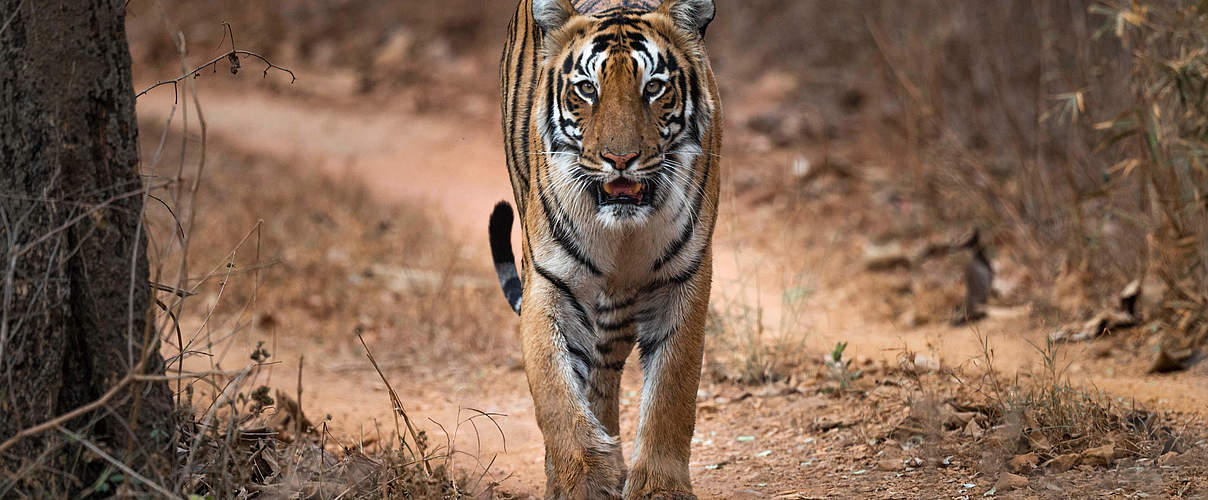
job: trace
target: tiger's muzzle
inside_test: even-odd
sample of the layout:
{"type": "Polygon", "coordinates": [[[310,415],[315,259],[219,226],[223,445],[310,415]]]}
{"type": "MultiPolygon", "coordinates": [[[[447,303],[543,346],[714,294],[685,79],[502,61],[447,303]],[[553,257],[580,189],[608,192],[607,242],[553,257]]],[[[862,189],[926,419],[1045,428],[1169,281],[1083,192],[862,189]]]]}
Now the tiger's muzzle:
{"type": "Polygon", "coordinates": [[[630,178],[620,176],[608,182],[600,181],[593,183],[598,205],[602,207],[613,205],[625,205],[642,206],[649,205],[654,195],[654,185],[630,178]]]}

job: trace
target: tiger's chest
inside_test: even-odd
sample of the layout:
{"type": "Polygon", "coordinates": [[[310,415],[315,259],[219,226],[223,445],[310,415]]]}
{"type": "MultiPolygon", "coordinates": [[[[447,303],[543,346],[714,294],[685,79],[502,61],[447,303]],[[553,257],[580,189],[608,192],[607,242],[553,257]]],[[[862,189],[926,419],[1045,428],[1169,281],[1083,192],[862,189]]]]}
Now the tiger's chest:
{"type": "Polygon", "coordinates": [[[666,254],[682,231],[674,217],[655,217],[646,224],[639,227],[620,229],[603,227],[591,220],[585,221],[548,222],[541,230],[533,249],[535,260],[557,275],[563,277],[579,296],[588,296],[624,294],[646,285],[660,277],[668,268],[666,254]]]}

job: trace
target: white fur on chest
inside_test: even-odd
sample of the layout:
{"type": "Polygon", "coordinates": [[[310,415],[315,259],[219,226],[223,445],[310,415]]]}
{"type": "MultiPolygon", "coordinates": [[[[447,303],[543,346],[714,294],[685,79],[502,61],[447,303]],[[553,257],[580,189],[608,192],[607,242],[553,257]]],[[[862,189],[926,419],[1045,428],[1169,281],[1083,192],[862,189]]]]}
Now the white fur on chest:
{"type": "MultiPolygon", "coordinates": [[[[551,179],[548,196],[557,201],[550,207],[554,219],[567,222],[579,252],[599,269],[599,285],[606,287],[640,286],[677,267],[656,265],[682,236],[687,226],[695,224],[699,218],[693,212],[691,201],[699,188],[685,181],[692,178],[690,172],[672,172],[662,179],[642,179],[658,184],[659,207],[628,217],[618,216],[613,209],[599,207],[593,194],[583,184],[574,181],[573,170],[578,168],[573,158],[551,154],[547,159],[551,173],[551,179]]],[[[549,250],[536,257],[549,263],[548,268],[572,282],[587,282],[574,267],[582,264],[552,241],[542,241],[539,246],[549,250]]],[[[683,165],[692,165],[695,155],[685,155],[677,160],[683,165]]],[[[552,240],[555,236],[550,234],[545,239],[552,240]]]]}

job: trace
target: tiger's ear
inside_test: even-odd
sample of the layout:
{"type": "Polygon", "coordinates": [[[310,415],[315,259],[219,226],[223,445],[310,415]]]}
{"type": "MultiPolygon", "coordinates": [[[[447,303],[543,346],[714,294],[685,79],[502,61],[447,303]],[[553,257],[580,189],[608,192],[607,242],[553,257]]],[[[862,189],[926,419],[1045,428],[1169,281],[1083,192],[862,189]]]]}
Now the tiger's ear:
{"type": "Polygon", "coordinates": [[[531,6],[533,19],[540,28],[547,34],[558,29],[564,25],[571,17],[577,13],[573,4],[568,0],[532,0],[531,6]]]}
{"type": "Polygon", "coordinates": [[[703,38],[706,29],[715,16],[715,5],[714,0],[663,0],[659,9],[669,15],[680,28],[693,33],[697,33],[703,38]]]}

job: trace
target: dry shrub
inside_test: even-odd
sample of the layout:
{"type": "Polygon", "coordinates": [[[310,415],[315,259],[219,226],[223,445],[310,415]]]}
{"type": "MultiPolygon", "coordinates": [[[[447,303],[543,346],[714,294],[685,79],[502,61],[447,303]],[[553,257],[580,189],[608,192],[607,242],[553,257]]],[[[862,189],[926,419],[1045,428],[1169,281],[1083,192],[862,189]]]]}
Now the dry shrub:
{"type": "MultiPolygon", "coordinates": [[[[1059,474],[1079,465],[1085,473],[1090,467],[1123,468],[1133,463],[1137,466],[1178,455],[1198,456],[1196,441],[1203,438],[1197,424],[1175,414],[1149,411],[1130,401],[1114,398],[1095,389],[1073,386],[1063,369],[1058,344],[1049,344],[1036,350],[1044,362],[1042,370],[1006,375],[996,370],[992,346],[979,334],[984,350],[983,357],[961,368],[942,367],[932,372],[923,372],[907,361],[901,373],[910,379],[909,412],[895,427],[890,436],[903,442],[921,446],[920,453],[929,463],[947,468],[953,459],[975,465],[979,472],[993,478],[1007,472],[1024,475],[1040,473],[1059,474]]],[[[918,359],[907,351],[901,360],[918,359]]]]}
{"type": "MultiPolygon", "coordinates": [[[[496,484],[487,477],[490,465],[478,462],[477,457],[455,448],[456,428],[445,446],[432,446],[426,433],[407,434],[401,425],[385,432],[379,427],[372,436],[348,443],[329,433],[325,423],[314,426],[296,400],[280,391],[271,397],[266,386],[255,386],[255,380],[269,358],[267,353],[253,353],[256,363],[233,375],[215,400],[184,409],[178,444],[182,468],[177,489],[192,498],[367,498],[460,498],[463,494],[491,498],[496,484]],[[455,467],[452,457],[461,453],[474,465],[455,467]]],[[[493,417],[478,412],[469,419],[493,417]]],[[[401,409],[397,417],[408,418],[401,409]]]]}
{"type": "MultiPolygon", "coordinates": [[[[845,2],[755,0],[724,6],[711,33],[719,75],[732,101],[730,123],[769,140],[738,142],[744,152],[770,147],[797,150],[829,162],[833,155],[866,156],[855,168],[856,178],[871,185],[869,224],[861,229],[896,239],[929,239],[981,227],[998,263],[1027,271],[1027,286],[1017,299],[1032,301],[1050,322],[1066,315],[1080,317],[1114,302],[1111,297],[1133,279],[1143,279],[1159,305],[1145,314],[1197,344],[1208,335],[1202,311],[1208,303],[1208,226],[1204,199],[1208,77],[1205,27],[1208,12],[1201,2],[1159,1],[987,2],[845,2]],[[892,221],[877,221],[878,214],[892,214],[892,221]]],[[[789,195],[812,188],[782,182],[779,189],[789,195]]],[[[793,201],[790,211],[817,198],[781,196],[793,201]]]]}
{"type": "MultiPolygon", "coordinates": [[[[167,188],[150,193],[162,202],[147,210],[152,264],[157,276],[170,276],[180,268],[184,292],[160,296],[171,316],[161,318],[167,325],[168,378],[178,383],[181,428],[176,431],[181,468],[173,491],[205,498],[377,498],[382,497],[447,498],[465,494],[491,495],[489,465],[456,448],[457,426],[443,445],[433,445],[422,431],[409,435],[400,428],[376,430],[374,437],[350,444],[327,432],[325,422],[310,423],[293,397],[280,392],[271,396],[263,384],[273,353],[261,342],[241,370],[223,370],[216,360],[245,337],[251,340],[280,327],[296,335],[321,337],[349,329],[375,339],[404,338],[386,353],[406,366],[417,360],[462,360],[487,353],[500,340],[496,320],[483,315],[455,313],[442,305],[452,301],[498,299],[493,281],[477,282],[471,276],[490,273],[481,265],[470,265],[445,227],[420,207],[379,203],[361,185],[333,181],[319,172],[295,170],[275,161],[209,148],[206,170],[197,168],[203,152],[175,132],[150,134],[164,124],[144,124],[145,151],[160,151],[163,156],[181,159],[180,186],[198,186],[194,196],[177,196],[167,188]],[[187,359],[210,359],[210,369],[198,372],[180,368],[187,359]],[[188,272],[190,265],[210,270],[204,273],[188,272]],[[470,458],[455,463],[455,453],[470,458]],[[153,142],[162,136],[167,147],[153,142]]],[[[121,474],[107,474],[95,483],[105,492],[121,486],[121,474]]],[[[149,169],[151,177],[166,175],[149,169]]]]}
{"type": "Polygon", "coordinates": [[[1130,280],[1153,275],[1168,292],[1164,306],[1175,314],[1160,314],[1184,329],[1199,327],[1199,310],[1207,303],[1203,248],[1208,241],[1203,197],[1207,115],[1204,91],[1208,73],[1204,26],[1208,15],[1202,6],[1184,2],[1107,3],[1086,1],[1062,3],[1004,2],[887,7],[884,15],[870,17],[869,30],[896,85],[906,121],[892,134],[891,148],[916,152],[903,166],[912,172],[914,196],[931,207],[932,217],[941,224],[994,227],[998,242],[1010,248],[1011,257],[1045,270],[1043,278],[1065,277],[1063,296],[1086,293],[1088,300],[1063,302],[1079,315],[1103,302],[1130,280]]]}
{"type": "MultiPolygon", "coordinates": [[[[205,498],[359,498],[376,497],[446,498],[467,494],[491,495],[490,465],[456,448],[461,417],[442,444],[432,445],[424,433],[377,428],[374,437],[349,444],[328,432],[324,422],[309,423],[298,404],[282,393],[270,397],[265,387],[272,346],[257,345],[243,368],[231,372],[226,351],[279,332],[352,344],[357,333],[373,341],[392,340],[383,353],[405,370],[421,361],[465,361],[489,353],[501,339],[499,323],[510,315],[505,307],[495,316],[454,311],[447,303],[498,301],[498,292],[485,261],[474,265],[449,227],[420,205],[390,205],[374,199],[362,185],[332,179],[320,173],[234,151],[206,147],[205,129],[193,121],[182,131],[177,123],[141,123],[146,178],[164,181],[148,205],[149,255],[165,315],[159,316],[169,364],[167,376],[177,387],[181,426],[176,432],[180,465],[170,491],[205,498]]],[[[97,482],[111,489],[121,485],[110,474],[97,482]]],[[[188,116],[197,116],[196,102],[185,98],[188,116]]],[[[168,116],[186,117],[183,107],[168,116]]]]}
{"type": "Polygon", "coordinates": [[[1043,361],[1043,370],[1010,380],[994,370],[993,351],[986,338],[979,334],[984,349],[982,374],[975,388],[984,402],[957,406],[959,410],[973,411],[986,416],[985,423],[991,431],[984,436],[988,447],[982,457],[983,467],[1000,470],[1004,460],[1020,454],[1035,453],[1041,462],[1063,455],[1083,456],[1093,449],[1110,450],[1103,465],[1109,465],[1116,459],[1124,457],[1140,457],[1155,459],[1170,451],[1186,452],[1190,445],[1162,415],[1143,409],[1134,402],[1119,400],[1095,389],[1073,386],[1061,364],[1060,344],[1050,343],[1036,349],[1043,361]]]}

